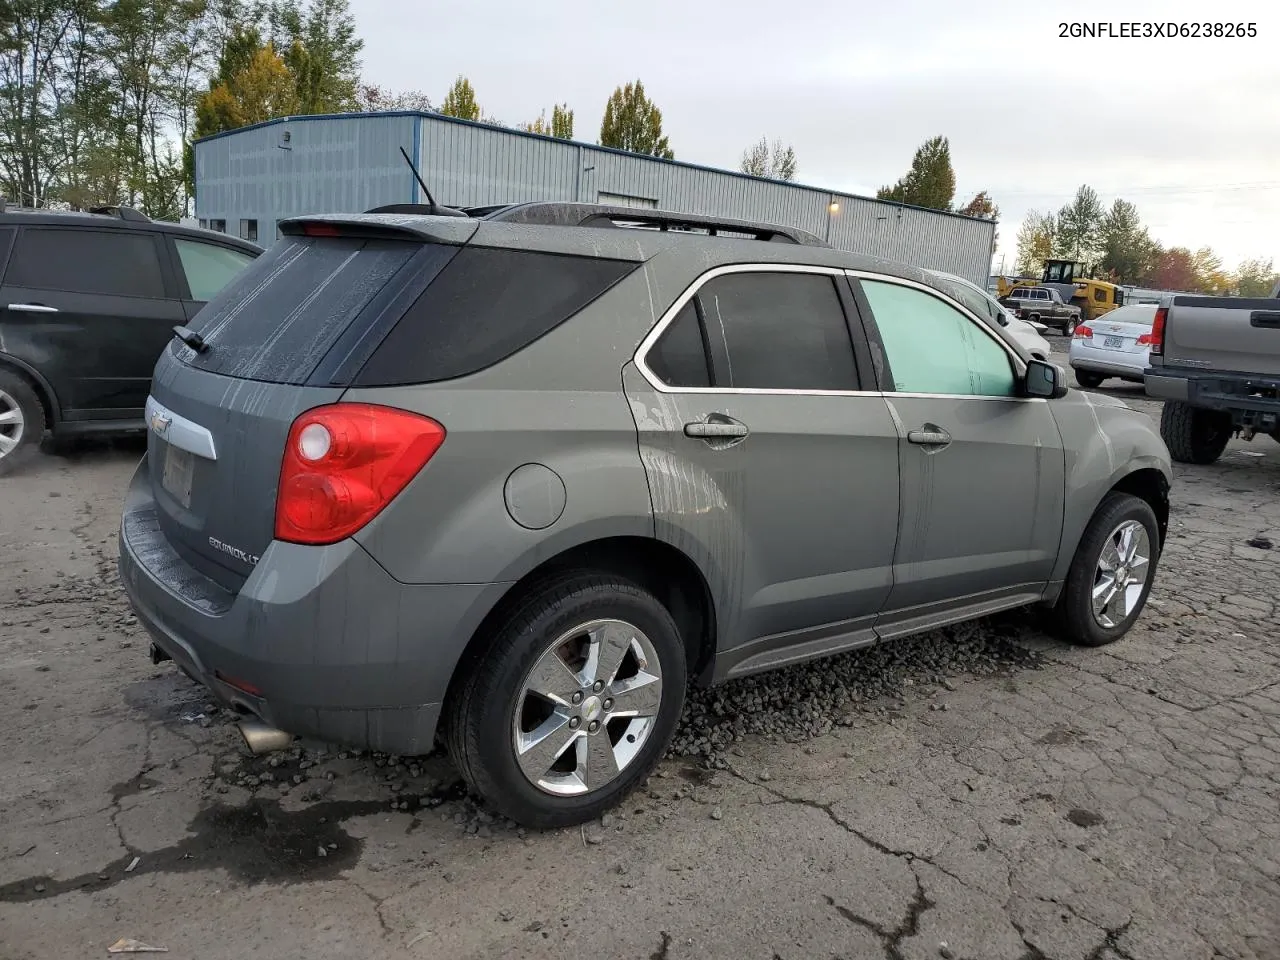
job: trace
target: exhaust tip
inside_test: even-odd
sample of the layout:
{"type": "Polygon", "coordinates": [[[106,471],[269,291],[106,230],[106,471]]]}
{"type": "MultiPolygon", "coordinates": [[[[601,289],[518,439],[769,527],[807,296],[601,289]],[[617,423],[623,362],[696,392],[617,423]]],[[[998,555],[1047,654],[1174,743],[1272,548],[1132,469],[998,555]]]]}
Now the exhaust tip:
{"type": "Polygon", "coordinates": [[[238,729],[251,753],[259,755],[282,749],[288,746],[293,738],[291,734],[269,726],[257,720],[246,720],[238,723],[238,729]]]}

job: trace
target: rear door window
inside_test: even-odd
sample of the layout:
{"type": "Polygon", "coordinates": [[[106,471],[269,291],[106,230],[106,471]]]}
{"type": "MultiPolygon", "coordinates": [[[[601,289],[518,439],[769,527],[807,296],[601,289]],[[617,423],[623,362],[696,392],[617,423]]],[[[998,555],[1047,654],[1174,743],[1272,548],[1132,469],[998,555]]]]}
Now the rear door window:
{"type": "Polygon", "coordinates": [[[851,338],[833,278],[829,275],[792,272],[742,272],[715,277],[700,288],[697,295],[708,332],[721,331],[727,348],[728,360],[723,378],[718,375],[716,386],[738,389],[775,389],[850,391],[859,389],[851,338]]]}
{"type": "Polygon", "coordinates": [[[175,247],[188,284],[191,301],[206,302],[213,298],[230,280],[250,263],[255,258],[247,254],[224,246],[174,236],[175,247]]]}
{"type": "Polygon", "coordinates": [[[6,285],[35,289],[99,295],[164,299],[166,294],[159,250],[160,236],[114,229],[94,230],[59,227],[27,227],[22,230],[10,259],[6,277],[6,285]]]}
{"type": "Polygon", "coordinates": [[[288,237],[243,269],[200,311],[190,325],[210,346],[200,355],[175,341],[174,348],[183,362],[206,371],[240,378],[287,384],[303,384],[340,335],[422,246],[411,242],[354,238],[288,237]]]}

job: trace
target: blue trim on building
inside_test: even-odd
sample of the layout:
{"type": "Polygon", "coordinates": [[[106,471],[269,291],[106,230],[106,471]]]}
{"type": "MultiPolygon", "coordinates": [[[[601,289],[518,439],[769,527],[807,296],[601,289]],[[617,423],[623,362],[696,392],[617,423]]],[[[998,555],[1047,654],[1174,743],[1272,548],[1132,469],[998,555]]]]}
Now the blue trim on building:
{"type": "Polygon", "coordinates": [[[589,150],[608,153],[759,182],[792,187],[833,197],[867,201],[905,209],[910,209],[972,221],[991,223],[996,221],[956,213],[807,185],[791,181],[780,181],[735,171],[682,161],[674,160],[573,140],[566,140],[523,130],[447,116],[425,111],[384,111],[285,116],[213,134],[194,140],[193,145],[281,123],[320,120],[346,120],[364,118],[390,118],[415,117],[415,136],[414,157],[416,166],[421,142],[420,129],[423,118],[483,129],[510,135],[577,146],[589,150]]]}
{"type": "Polygon", "coordinates": [[[418,198],[419,185],[414,171],[420,170],[420,159],[422,128],[422,115],[414,115],[412,152],[413,170],[410,174],[411,189],[409,202],[414,203],[424,202],[426,198],[418,198]]]}

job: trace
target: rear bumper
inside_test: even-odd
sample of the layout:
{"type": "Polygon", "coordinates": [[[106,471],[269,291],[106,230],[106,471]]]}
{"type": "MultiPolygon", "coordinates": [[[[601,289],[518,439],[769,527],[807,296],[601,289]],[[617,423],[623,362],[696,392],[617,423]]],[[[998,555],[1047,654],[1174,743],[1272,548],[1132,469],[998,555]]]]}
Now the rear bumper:
{"type": "Polygon", "coordinates": [[[1187,402],[1190,396],[1190,382],[1185,378],[1167,376],[1150,372],[1150,367],[1144,375],[1145,393],[1152,398],[1187,402]]]}
{"type": "Polygon", "coordinates": [[[1269,431],[1274,428],[1280,413],[1280,378],[1261,377],[1244,374],[1227,374],[1216,372],[1209,374],[1171,374],[1169,366],[1147,367],[1144,380],[1146,394],[1153,398],[1185,402],[1197,408],[1232,412],[1239,423],[1248,423],[1269,431]]]}
{"type": "Polygon", "coordinates": [[[1147,354],[1130,354],[1073,344],[1068,360],[1069,364],[1072,368],[1128,379],[1142,383],[1147,362],[1147,354]]]}
{"type": "Polygon", "coordinates": [[[477,625],[505,590],[505,584],[408,585],[397,582],[351,539],[328,547],[307,547],[273,541],[238,594],[230,594],[186,563],[164,537],[147,481],[144,462],[131,484],[120,529],[119,564],[121,579],[134,611],[158,647],[223,703],[258,716],[268,724],[297,735],[405,755],[430,752],[442,703],[456,663],[477,625]]]}

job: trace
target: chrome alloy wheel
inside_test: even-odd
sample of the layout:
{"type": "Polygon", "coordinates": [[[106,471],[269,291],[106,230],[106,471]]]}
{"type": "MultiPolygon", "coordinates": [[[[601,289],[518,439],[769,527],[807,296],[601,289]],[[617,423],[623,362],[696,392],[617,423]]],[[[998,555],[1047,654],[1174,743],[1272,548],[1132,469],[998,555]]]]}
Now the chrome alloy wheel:
{"type": "Polygon", "coordinates": [[[1145,591],[1150,568],[1151,542],[1146,527],[1138,521],[1128,520],[1120,524],[1108,537],[1098,560],[1092,593],[1092,612],[1098,624],[1106,629],[1112,629],[1125,621],[1135,610],[1145,591]]]}
{"type": "Polygon", "coordinates": [[[21,408],[16,398],[0,389],[0,459],[18,447],[23,438],[25,430],[25,419],[21,408]]]}
{"type": "Polygon", "coordinates": [[[523,775],[543,792],[572,797],[595,791],[613,781],[635,760],[655,726],[662,699],[662,671],[654,645],[644,633],[632,624],[616,619],[598,619],[573,628],[554,640],[536,661],[523,682],[516,705],[512,734],[515,757],[523,775]]]}

